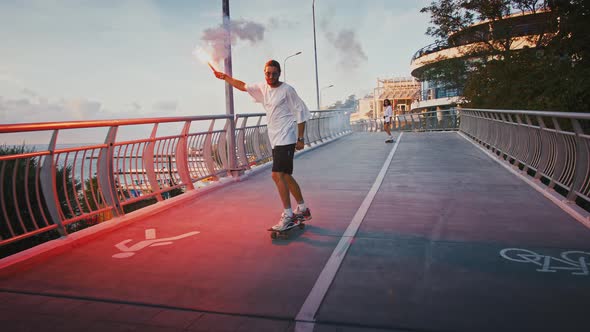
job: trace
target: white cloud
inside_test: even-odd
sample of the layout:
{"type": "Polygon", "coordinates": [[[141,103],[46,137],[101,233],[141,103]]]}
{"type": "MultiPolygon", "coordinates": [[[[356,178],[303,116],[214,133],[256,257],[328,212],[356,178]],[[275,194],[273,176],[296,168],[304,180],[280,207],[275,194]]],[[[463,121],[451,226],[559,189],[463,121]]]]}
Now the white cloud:
{"type": "Polygon", "coordinates": [[[179,104],[175,101],[157,101],[153,106],[154,110],[158,111],[171,112],[176,111],[179,104]]]}
{"type": "Polygon", "coordinates": [[[22,80],[18,78],[7,68],[0,67],[0,84],[12,87],[13,88],[19,88],[23,86],[23,84],[22,80]]]}
{"type": "MultiPolygon", "coordinates": [[[[0,122],[15,122],[110,118],[129,118],[167,116],[172,112],[178,115],[204,115],[225,113],[224,84],[213,77],[208,67],[194,59],[192,52],[208,27],[217,27],[221,21],[221,3],[214,1],[175,1],[165,2],[150,0],[61,1],[43,0],[0,1],[0,20],[9,29],[0,29],[0,94],[0,122]],[[23,114],[10,114],[18,109],[23,114]]],[[[411,54],[428,43],[423,41],[428,18],[421,19],[418,10],[432,0],[370,0],[362,2],[354,0],[316,0],[316,23],[327,17],[332,17],[334,40],[347,28],[356,50],[356,64],[360,69],[352,72],[342,70],[343,51],[333,46],[325,37],[325,30],[318,26],[318,67],[320,88],[333,83],[334,88],[325,91],[322,100],[327,104],[360,90],[373,89],[375,78],[408,71],[411,54]]],[[[231,20],[265,23],[264,39],[254,43],[241,41],[233,49],[233,75],[246,82],[263,81],[262,68],[265,61],[272,57],[283,63],[286,57],[298,51],[303,53],[288,62],[284,72],[310,108],[315,108],[316,92],[311,3],[288,0],[231,1],[231,20]]],[[[236,113],[258,112],[262,110],[246,93],[234,91],[236,113]]]]}
{"type": "Polygon", "coordinates": [[[23,88],[21,91],[23,95],[33,98],[35,98],[39,97],[39,94],[36,92],[32,90],[27,88],[23,88]]]}
{"type": "Polygon", "coordinates": [[[4,98],[0,98],[0,118],[2,123],[17,123],[40,122],[69,121],[104,118],[104,112],[99,102],[82,99],[64,99],[48,102],[47,98],[38,98],[20,98],[16,99],[4,98]]]}
{"type": "Polygon", "coordinates": [[[73,114],[75,119],[82,120],[89,117],[100,117],[101,107],[101,103],[99,102],[81,99],[75,99],[73,100],[63,100],[58,103],[58,106],[61,106],[66,113],[73,114]]]}

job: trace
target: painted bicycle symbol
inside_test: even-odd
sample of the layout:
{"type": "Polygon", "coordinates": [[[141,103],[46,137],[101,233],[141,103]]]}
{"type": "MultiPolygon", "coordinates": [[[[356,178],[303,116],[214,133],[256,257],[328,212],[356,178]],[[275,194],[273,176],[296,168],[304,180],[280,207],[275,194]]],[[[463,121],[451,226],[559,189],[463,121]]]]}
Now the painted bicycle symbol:
{"type": "Polygon", "coordinates": [[[542,255],[530,250],[518,248],[505,248],[500,251],[500,255],[504,258],[511,261],[522,263],[531,263],[540,267],[535,270],[539,272],[557,272],[557,270],[570,270],[572,275],[589,275],[590,257],[590,253],[581,251],[565,251],[561,253],[560,257],[555,257],[548,255],[542,255]]]}

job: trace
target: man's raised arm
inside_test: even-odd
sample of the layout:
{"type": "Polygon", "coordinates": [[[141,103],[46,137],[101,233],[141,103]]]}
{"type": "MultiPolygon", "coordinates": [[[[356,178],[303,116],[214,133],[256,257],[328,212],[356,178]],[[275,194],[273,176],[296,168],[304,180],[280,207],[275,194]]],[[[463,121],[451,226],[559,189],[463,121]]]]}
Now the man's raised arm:
{"type": "Polygon", "coordinates": [[[242,81],[236,79],[224,73],[219,71],[215,71],[215,75],[217,78],[225,81],[237,89],[242,91],[246,91],[246,84],[242,81]]]}

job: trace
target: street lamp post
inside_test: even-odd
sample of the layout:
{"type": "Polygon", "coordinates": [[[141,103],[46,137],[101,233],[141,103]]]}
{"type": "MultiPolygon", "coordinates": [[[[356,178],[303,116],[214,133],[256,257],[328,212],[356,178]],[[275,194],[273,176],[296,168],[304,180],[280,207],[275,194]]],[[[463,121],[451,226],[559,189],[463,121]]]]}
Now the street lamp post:
{"type": "Polygon", "coordinates": [[[318,111],[320,108],[320,99],[318,73],[317,54],[316,39],[315,18],[315,0],[313,0],[312,5],[313,26],[314,47],[315,65],[316,90],[316,95],[317,105],[318,111]]]}
{"type": "Polygon", "coordinates": [[[298,55],[302,53],[301,51],[298,52],[289,56],[285,58],[283,68],[284,75],[283,78],[284,82],[286,82],[286,63],[287,59],[288,59],[294,56],[298,55]]]}
{"type": "MultiPolygon", "coordinates": [[[[233,88],[227,81],[225,85],[226,107],[226,115],[230,115],[228,133],[228,154],[230,174],[233,176],[238,176],[235,170],[237,162],[235,156],[235,131],[234,108],[233,88]]],[[[224,60],[224,70],[227,75],[232,76],[232,68],[230,26],[231,23],[230,18],[230,11],[229,0],[223,0],[222,3],[223,21],[223,25],[225,32],[225,38],[224,42],[229,54],[224,60]]]]}
{"type": "MultiPolygon", "coordinates": [[[[321,91],[320,95],[321,97],[323,93],[323,89],[324,90],[335,86],[332,83],[331,85],[324,87],[321,89],[322,93],[321,91]]],[[[321,109],[321,99],[320,97],[320,101],[319,105],[320,105],[319,109],[321,109]]]]}

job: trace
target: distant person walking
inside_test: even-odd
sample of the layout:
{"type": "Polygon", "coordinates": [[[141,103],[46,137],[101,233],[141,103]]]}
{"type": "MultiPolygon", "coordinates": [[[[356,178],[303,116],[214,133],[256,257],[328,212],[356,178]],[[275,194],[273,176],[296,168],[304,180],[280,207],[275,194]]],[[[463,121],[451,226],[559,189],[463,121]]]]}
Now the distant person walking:
{"type": "Polygon", "coordinates": [[[267,121],[268,133],[272,149],[273,162],[272,171],[272,178],[275,183],[284,208],[278,223],[271,228],[275,230],[283,230],[292,226],[300,220],[311,220],[310,208],[306,207],[300,187],[293,177],[293,162],[295,150],[300,150],[304,148],[304,135],[306,122],[311,116],[307,107],[298,95],[293,87],[284,82],[279,81],[281,70],[279,62],[271,60],[264,65],[264,73],[266,82],[262,82],[254,84],[247,84],[222,72],[216,71],[215,76],[219,79],[224,80],[237,89],[249,93],[253,98],[255,102],[261,103],[267,113],[267,121]],[[290,193],[294,197],[298,204],[296,212],[291,209],[290,193]],[[295,120],[297,124],[297,133],[294,124],[295,120]]]}
{"type": "Polygon", "coordinates": [[[391,129],[393,112],[390,100],[389,99],[385,99],[383,103],[384,109],[384,131],[387,133],[388,137],[385,143],[393,143],[394,141],[393,137],[391,134],[391,129]]]}

